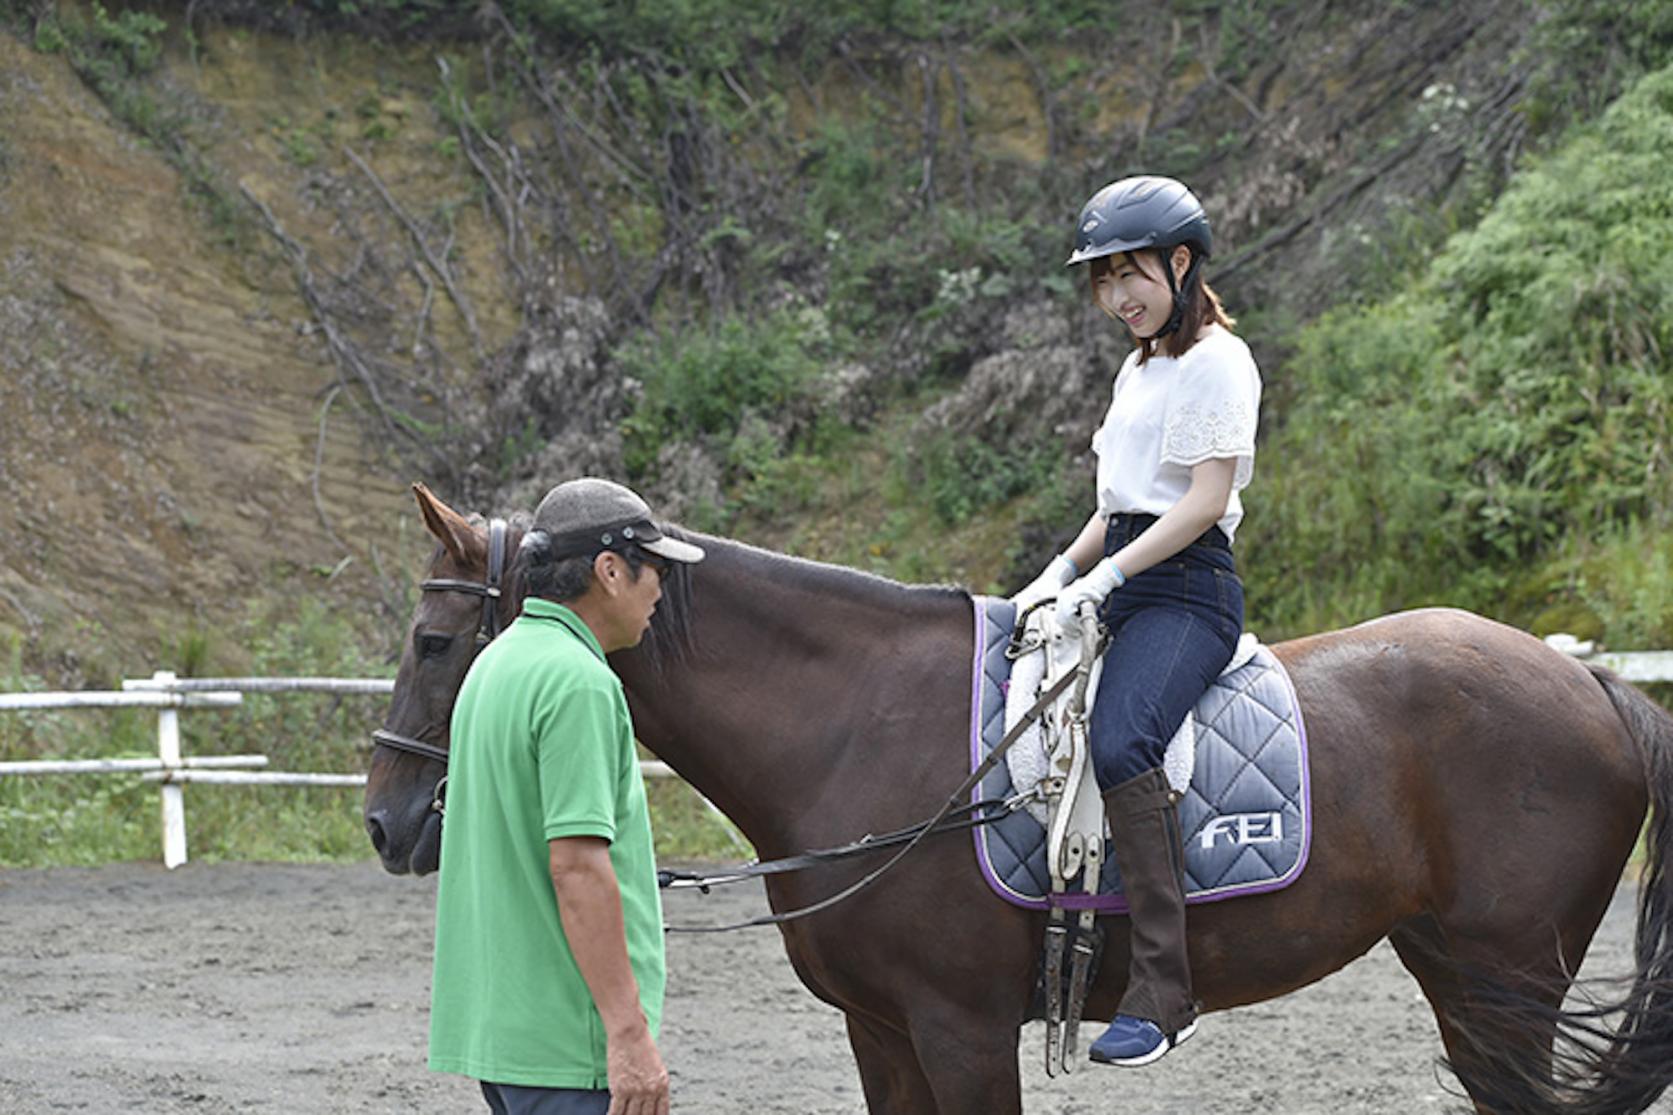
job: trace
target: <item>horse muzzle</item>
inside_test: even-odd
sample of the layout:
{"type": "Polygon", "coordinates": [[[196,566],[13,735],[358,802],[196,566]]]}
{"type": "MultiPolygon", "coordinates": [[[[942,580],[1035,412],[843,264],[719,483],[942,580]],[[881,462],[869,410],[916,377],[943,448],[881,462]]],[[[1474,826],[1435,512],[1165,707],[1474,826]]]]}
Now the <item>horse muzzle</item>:
{"type": "Polygon", "coordinates": [[[403,822],[391,816],[388,810],[379,809],[366,813],[365,824],[368,835],[386,871],[396,875],[412,874],[422,876],[435,871],[439,865],[442,819],[439,811],[429,810],[416,819],[409,817],[403,822]]]}

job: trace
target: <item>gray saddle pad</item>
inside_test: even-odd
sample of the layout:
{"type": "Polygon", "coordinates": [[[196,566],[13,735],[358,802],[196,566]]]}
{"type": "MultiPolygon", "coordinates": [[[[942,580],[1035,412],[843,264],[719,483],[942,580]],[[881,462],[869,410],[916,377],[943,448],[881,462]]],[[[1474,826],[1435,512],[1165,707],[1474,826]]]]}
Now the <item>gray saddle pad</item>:
{"type": "MultiPolygon", "coordinates": [[[[1248,664],[1217,679],[1194,710],[1197,749],[1191,785],[1178,807],[1185,848],[1187,901],[1197,903],[1278,890],[1298,879],[1308,856],[1312,829],[1305,730],[1287,671],[1264,645],[1248,664]]],[[[1043,827],[1024,809],[974,829],[977,855],[985,877],[1000,898],[1028,909],[1046,909],[1050,883],[1043,827]]],[[[1004,736],[1005,687],[1012,665],[1003,653],[1014,623],[1015,607],[1000,598],[976,597],[976,651],[973,675],[971,758],[973,770],[1004,736]]],[[[1126,912],[1117,861],[1107,854],[1097,899],[1071,896],[1058,904],[1113,913],[1126,912]]],[[[1015,793],[1008,767],[1001,761],[973,792],[978,800],[1006,799],[1015,793]]]]}

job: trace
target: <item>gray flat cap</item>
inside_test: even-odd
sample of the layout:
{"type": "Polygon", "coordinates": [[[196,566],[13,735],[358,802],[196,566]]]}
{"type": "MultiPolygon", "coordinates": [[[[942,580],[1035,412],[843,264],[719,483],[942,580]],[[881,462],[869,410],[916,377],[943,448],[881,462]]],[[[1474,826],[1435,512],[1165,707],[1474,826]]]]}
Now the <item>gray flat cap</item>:
{"type": "Polygon", "coordinates": [[[536,509],[533,527],[550,535],[555,557],[587,555],[603,550],[618,550],[629,543],[671,561],[693,564],[702,560],[705,552],[698,546],[664,535],[654,522],[650,508],[642,498],[627,487],[602,478],[586,477],[561,483],[549,491],[536,509]]]}

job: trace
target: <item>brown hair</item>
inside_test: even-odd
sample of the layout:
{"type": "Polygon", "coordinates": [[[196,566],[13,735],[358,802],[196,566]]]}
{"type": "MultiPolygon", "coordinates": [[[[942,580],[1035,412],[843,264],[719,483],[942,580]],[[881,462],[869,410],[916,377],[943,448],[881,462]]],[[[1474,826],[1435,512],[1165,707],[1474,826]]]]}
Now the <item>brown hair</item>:
{"type": "MultiPolygon", "coordinates": [[[[1229,330],[1236,322],[1225,310],[1218,295],[1199,273],[1183,292],[1184,302],[1179,328],[1159,340],[1154,337],[1138,338],[1139,364],[1144,364],[1160,349],[1164,355],[1174,358],[1181,356],[1195,344],[1201,331],[1209,324],[1217,324],[1229,330]]],[[[1092,259],[1088,270],[1089,286],[1096,304],[1104,308],[1097,300],[1097,283],[1101,276],[1113,267],[1111,255],[1092,259]]],[[[1157,278],[1140,262],[1138,250],[1123,253],[1125,259],[1148,277],[1157,278]]],[[[1163,267],[1168,266],[1167,253],[1162,249],[1142,249],[1143,253],[1151,256],[1163,267]]],[[[1166,282],[1164,275],[1158,281],[1166,282]]]]}

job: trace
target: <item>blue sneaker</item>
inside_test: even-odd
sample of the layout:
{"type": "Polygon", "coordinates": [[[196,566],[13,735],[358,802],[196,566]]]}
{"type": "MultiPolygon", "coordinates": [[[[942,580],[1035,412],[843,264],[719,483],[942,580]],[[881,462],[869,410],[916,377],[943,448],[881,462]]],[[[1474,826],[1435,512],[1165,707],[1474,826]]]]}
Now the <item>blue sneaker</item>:
{"type": "Polygon", "coordinates": [[[1140,1067],[1155,1062],[1193,1035],[1197,1027],[1195,1019],[1171,1037],[1163,1034],[1156,1024],[1148,1020],[1119,1014],[1106,1031],[1090,1046],[1090,1058],[1095,1062],[1130,1067],[1140,1067]]]}

